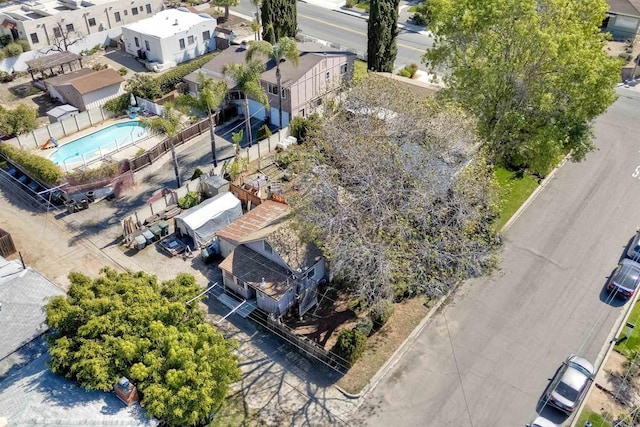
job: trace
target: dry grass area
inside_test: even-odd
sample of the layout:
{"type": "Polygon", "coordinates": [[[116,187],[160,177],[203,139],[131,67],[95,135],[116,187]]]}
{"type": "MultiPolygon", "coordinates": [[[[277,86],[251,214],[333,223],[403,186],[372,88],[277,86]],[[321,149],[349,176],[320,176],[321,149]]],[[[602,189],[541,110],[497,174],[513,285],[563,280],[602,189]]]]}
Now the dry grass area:
{"type": "Polygon", "coordinates": [[[347,392],[355,394],[361,392],[371,379],[398,348],[426,315],[429,310],[430,306],[425,305],[425,298],[417,297],[395,305],[394,313],[387,323],[381,329],[368,339],[367,349],[363,355],[348,372],[337,384],[347,392]]]}

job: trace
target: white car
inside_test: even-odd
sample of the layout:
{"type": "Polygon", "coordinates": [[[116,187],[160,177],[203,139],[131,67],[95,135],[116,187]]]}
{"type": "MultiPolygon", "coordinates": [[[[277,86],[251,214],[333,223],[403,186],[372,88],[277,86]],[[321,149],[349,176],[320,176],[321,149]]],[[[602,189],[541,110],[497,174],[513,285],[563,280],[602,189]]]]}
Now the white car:
{"type": "Polygon", "coordinates": [[[543,417],[537,417],[533,422],[527,425],[527,427],[558,427],[558,425],[554,423],[543,417]]]}

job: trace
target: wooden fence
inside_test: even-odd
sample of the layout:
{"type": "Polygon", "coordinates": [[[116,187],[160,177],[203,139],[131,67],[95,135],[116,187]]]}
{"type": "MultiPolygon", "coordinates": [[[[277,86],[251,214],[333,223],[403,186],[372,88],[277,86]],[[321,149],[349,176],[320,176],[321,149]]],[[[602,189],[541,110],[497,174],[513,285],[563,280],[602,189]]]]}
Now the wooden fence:
{"type": "Polygon", "coordinates": [[[245,207],[249,201],[253,207],[260,205],[262,203],[262,199],[258,195],[253,193],[250,191],[245,189],[241,186],[235,185],[237,184],[230,183],[229,187],[229,191],[233,194],[242,202],[245,207]]]}
{"type": "Polygon", "coordinates": [[[345,372],[349,369],[345,366],[345,362],[332,352],[326,350],[318,344],[308,338],[295,334],[289,327],[267,315],[266,327],[274,333],[287,341],[296,347],[314,358],[339,371],[345,372]]]}
{"type": "Polygon", "coordinates": [[[16,249],[10,234],[4,230],[0,229],[0,256],[5,257],[5,258],[15,253],[16,249]]]}
{"type": "Polygon", "coordinates": [[[153,163],[160,157],[171,149],[172,142],[175,147],[180,146],[193,137],[201,134],[209,130],[209,122],[207,118],[183,130],[174,139],[168,138],[162,141],[154,147],[148,150],[144,153],[134,158],[129,160],[130,170],[136,172],[153,163]]]}

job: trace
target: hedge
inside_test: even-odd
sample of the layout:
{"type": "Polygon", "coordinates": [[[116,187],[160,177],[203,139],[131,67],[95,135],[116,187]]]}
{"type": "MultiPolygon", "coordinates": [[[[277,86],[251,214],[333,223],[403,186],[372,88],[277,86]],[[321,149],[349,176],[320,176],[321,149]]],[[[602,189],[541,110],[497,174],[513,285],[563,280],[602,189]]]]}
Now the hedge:
{"type": "Polygon", "coordinates": [[[60,183],[63,175],[61,169],[49,159],[33,154],[25,150],[18,149],[6,143],[0,143],[0,153],[23,168],[33,177],[44,183],[55,185],[60,183]]]}
{"type": "Polygon", "coordinates": [[[332,351],[339,356],[348,368],[352,367],[358,359],[359,359],[366,349],[367,337],[361,332],[355,329],[350,330],[344,330],[339,333],[337,341],[332,351]]]}
{"type": "Polygon", "coordinates": [[[219,53],[215,52],[210,54],[204,55],[190,62],[176,67],[157,77],[156,81],[158,82],[163,93],[167,93],[173,90],[178,83],[180,83],[185,76],[197,70],[203,66],[219,53]]]}

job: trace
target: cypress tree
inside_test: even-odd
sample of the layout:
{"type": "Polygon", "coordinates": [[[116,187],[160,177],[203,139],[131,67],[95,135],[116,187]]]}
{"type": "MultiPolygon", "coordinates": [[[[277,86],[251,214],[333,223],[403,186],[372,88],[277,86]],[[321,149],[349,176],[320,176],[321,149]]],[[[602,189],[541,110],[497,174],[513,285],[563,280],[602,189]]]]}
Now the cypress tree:
{"type": "Polygon", "coordinates": [[[281,37],[288,37],[295,38],[297,31],[297,17],[296,0],[263,0],[261,11],[261,16],[263,29],[262,38],[272,44],[276,43],[281,37]]]}
{"type": "Polygon", "coordinates": [[[380,72],[392,72],[397,52],[396,39],[399,32],[398,27],[398,16],[399,0],[371,0],[370,5],[370,14],[368,22],[368,69],[380,72]]]}

